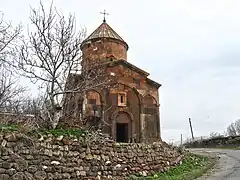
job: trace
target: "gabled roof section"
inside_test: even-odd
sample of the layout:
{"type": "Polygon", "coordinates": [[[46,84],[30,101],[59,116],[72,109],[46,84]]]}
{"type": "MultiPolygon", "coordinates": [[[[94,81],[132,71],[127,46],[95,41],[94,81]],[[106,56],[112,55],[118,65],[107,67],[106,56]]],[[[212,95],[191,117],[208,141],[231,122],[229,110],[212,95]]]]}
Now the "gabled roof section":
{"type": "Polygon", "coordinates": [[[134,71],[135,71],[141,74],[146,77],[150,74],[145,71],[141,69],[130,63],[125,60],[120,59],[120,60],[111,61],[107,63],[109,66],[115,66],[120,64],[125,66],[126,67],[127,67],[133,70],[134,71]]]}
{"type": "Polygon", "coordinates": [[[156,86],[158,88],[162,86],[160,83],[158,83],[155,81],[151,79],[147,78],[147,83],[152,84],[156,86]]]}
{"type": "MultiPolygon", "coordinates": [[[[126,61],[124,60],[118,60],[114,61],[105,63],[108,64],[110,66],[115,66],[120,64],[125,66],[141,74],[146,77],[149,76],[149,75],[150,74],[145,71],[126,61]]],[[[146,78],[147,82],[148,83],[153,85],[157,87],[158,88],[162,86],[162,85],[148,78],[146,78]]]]}
{"type": "Polygon", "coordinates": [[[97,29],[84,40],[82,44],[83,44],[88,41],[95,39],[104,38],[108,38],[118,40],[124,43],[125,44],[126,44],[128,50],[128,46],[127,44],[113,29],[105,22],[103,22],[97,29]]]}

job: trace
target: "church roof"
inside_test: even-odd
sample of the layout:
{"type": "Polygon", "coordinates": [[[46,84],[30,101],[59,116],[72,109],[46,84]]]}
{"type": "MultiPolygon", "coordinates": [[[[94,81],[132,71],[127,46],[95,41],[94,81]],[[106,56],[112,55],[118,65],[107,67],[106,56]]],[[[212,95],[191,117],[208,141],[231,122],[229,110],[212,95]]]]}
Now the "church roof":
{"type": "Polygon", "coordinates": [[[158,88],[162,86],[162,85],[153,80],[148,78],[147,76],[149,76],[149,73],[145,71],[130,63],[125,60],[119,59],[121,60],[112,61],[105,63],[108,64],[111,66],[115,66],[119,64],[121,64],[133,70],[134,71],[135,71],[145,76],[148,83],[155,85],[158,88]]]}
{"type": "Polygon", "coordinates": [[[82,44],[84,44],[84,42],[86,42],[90,40],[102,38],[109,38],[121,41],[122,42],[127,46],[127,50],[128,49],[128,45],[127,44],[113,29],[104,21],[97,29],[84,40],[82,44]]]}

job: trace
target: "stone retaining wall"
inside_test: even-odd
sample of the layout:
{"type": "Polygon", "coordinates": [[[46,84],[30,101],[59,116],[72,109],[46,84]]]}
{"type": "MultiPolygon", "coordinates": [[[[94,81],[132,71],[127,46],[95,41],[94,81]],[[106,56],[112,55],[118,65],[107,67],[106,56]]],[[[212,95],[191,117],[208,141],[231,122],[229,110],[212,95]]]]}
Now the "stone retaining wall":
{"type": "Polygon", "coordinates": [[[184,144],[186,148],[211,148],[224,147],[228,148],[226,147],[232,148],[236,147],[240,147],[240,136],[230,136],[226,137],[215,137],[207,139],[204,139],[196,141],[190,142],[184,144]]]}
{"type": "Polygon", "coordinates": [[[85,138],[67,138],[62,136],[58,137],[53,137],[52,135],[44,136],[40,138],[32,138],[18,132],[12,133],[0,133],[0,180],[6,180],[10,179],[15,180],[20,180],[27,179],[27,180],[60,179],[123,179],[132,174],[145,176],[153,174],[156,172],[166,171],[169,167],[177,164],[181,161],[183,157],[180,153],[173,149],[164,142],[152,144],[123,144],[115,143],[108,139],[98,138],[95,141],[91,140],[86,141],[85,138]]]}

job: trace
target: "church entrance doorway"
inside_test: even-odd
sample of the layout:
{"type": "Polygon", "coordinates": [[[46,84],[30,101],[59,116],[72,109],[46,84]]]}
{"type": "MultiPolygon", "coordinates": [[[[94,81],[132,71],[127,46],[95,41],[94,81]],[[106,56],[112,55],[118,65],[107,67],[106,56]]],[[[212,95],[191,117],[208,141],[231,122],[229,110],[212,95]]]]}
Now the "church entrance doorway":
{"type": "Polygon", "coordinates": [[[116,138],[117,142],[128,142],[128,124],[126,123],[116,123],[116,138]]]}
{"type": "Polygon", "coordinates": [[[119,110],[113,120],[112,133],[112,137],[118,142],[127,142],[125,143],[131,142],[132,132],[132,122],[133,122],[131,117],[128,113],[120,111],[119,113],[119,110]]]}

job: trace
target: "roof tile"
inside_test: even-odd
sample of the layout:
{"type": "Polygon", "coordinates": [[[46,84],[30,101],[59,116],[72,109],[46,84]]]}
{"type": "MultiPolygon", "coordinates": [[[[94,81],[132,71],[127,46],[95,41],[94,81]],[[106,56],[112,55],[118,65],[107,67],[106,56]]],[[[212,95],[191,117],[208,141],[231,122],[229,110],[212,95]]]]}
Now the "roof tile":
{"type": "Polygon", "coordinates": [[[103,22],[97,29],[84,40],[84,42],[94,39],[101,38],[109,38],[116,39],[125,43],[126,43],[110,26],[105,22],[103,22]]]}

